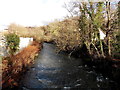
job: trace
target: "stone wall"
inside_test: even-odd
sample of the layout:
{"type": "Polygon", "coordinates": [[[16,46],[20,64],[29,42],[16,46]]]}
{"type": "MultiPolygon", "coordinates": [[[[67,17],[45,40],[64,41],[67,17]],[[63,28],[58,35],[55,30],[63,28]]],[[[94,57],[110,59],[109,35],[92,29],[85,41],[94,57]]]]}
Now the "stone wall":
{"type": "Polygon", "coordinates": [[[0,34],[0,56],[6,56],[8,54],[6,48],[6,42],[5,37],[1,32],[0,34]]]}

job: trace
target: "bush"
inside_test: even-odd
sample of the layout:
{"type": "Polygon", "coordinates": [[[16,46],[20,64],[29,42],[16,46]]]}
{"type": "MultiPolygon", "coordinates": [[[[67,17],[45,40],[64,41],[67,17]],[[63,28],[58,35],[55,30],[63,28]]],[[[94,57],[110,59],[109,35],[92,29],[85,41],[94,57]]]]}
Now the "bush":
{"type": "Polygon", "coordinates": [[[12,55],[16,53],[16,52],[19,48],[20,39],[19,36],[14,33],[9,33],[11,34],[6,35],[6,39],[7,47],[8,50],[10,55],[12,55]]]}
{"type": "Polygon", "coordinates": [[[71,50],[70,51],[75,49],[81,45],[80,32],[79,34],[78,22],[76,17],[74,18],[72,18],[66,19],[62,21],[56,21],[52,23],[50,23],[48,29],[46,30],[50,31],[47,33],[50,33],[52,37],[52,38],[56,44],[58,49],[58,51],[67,51],[71,50]]]}

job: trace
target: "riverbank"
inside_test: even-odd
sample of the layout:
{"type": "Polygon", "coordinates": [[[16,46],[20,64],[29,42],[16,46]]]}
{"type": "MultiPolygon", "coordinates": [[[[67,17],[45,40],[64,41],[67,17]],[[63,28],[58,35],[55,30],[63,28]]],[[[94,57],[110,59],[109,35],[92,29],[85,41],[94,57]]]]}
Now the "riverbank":
{"type": "Polygon", "coordinates": [[[109,58],[99,58],[95,59],[93,58],[89,60],[88,59],[84,59],[84,63],[88,65],[89,67],[94,68],[94,70],[103,74],[103,75],[108,77],[117,82],[117,84],[120,84],[120,76],[119,78],[120,74],[120,61],[114,61],[113,59],[109,58]]]}
{"type": "Polygon", "coordinates": [[[32,89],[53,89],[55,88],[60,89],[84,89],[94,89],[109,89],[114,88],[112,89],[116,90],[119,86],[116,82],[112,80],[106,76],[105,76],[101,73],[94,70],[92,66],[92,68],[83,62],[85,62],[85,59],[81,58],[70,57],[67,55],[69,54],[64,52],[56,53],[56,49],[55,45],[48,43],[44,43],[43,46],[43,48],[40,53],[37,59],[36,59],[35,63],[22,78],[20,82],[21,82],[20,86],[19,87],[20,90],[25,89],[23,90],[32,89]]]}
{"type": "Polygon", "coordinates": [[[91,59],[91,58],[88,54],[84,52],[82,54],[82,51],[85,51],[85,48],[81,50],[79,50],[71,54],[72,56],[70,57],[68,57],[69,54],[65,52],[61,52],[58,54],[56,54],[55,45],[48,43],[44,43],[44,48],[43,48],[34,65],[32,64],[34,63],[34,59],[31,59],[32,55],[35,57],[36,56],[35,53],[36,51],[38,53],[39,50],[41,50],[41,46],[43,45],[36,42],[33,43],[33,44],[29,46],[19,53],[13,57],[14,62],[16,62],[16,63],[11,65],[13,68],[6,70],[8,73],[7,72],[5,77],[4,75],[3,86],[4,88],[8,87],[10,88],[14,86],[15,87],[19,86],[18,82],[19,82],[20,80],[21,84],[20,88],[46,88],[50,87],[54,88],[55,87],[59,88],[64,88],[68,87],[73,88],[80,88],[82,87],[87,88],[87,87],[94,88],[99,88],[99,84],[101,88],[111,88],[118,89],[119,87],[118,82],[119,84],[119,77],[120,73],[118,71],[120,70],[112,67],[112,63],[108,61],[111,61],[106,59],[95,60],[91,59]],[[24,74],[28,67],[32,66],[30,65],[33,65],[29,70],[29,71],[24,74]],[[77,82],[78,80],[82,80],[82,82],[77,82]],[[40,49],[35,49],[35,47],[40,48],[40,49]],[[91,79],[89,80],[85,79],[87,78],[91,79]],[[66,83],[69,81],[71,81],[70,83],[66,83]],[[35,46],[34,49],[33,48],[32,50],[33,46],[35,46]],[[64,74],[65,78],[61,76],[63,76],[64,74]],[[118,83],[117,83],[113,81],[117,81],[118,83]],[[76,56],[73,57],[73,55],[76,55],[76,56]],[[99,79],[101,80],[103,81],[99,81],[99,79]],[[77,57],[78,54],[79,56],[77,57]],[[22,80],[21,78],[22,75],[22,80]],[[105,82],[105,87],[104,85],[105,82]],[[55,78],[54,76],[55,74],[55,78]],[[93,84],[94,82],[94,86],[93,84]]]}
{"type": "Polygon", "coordinates": [[[33,41],[31,45],[28,46],[21,51],[17,54],[13,56],[4,58],[2,61],[2,88],[12,88],[19,85],[18,84],[18,83],[20,79],[22,74],[26,71],[27,68],[31,66],[34,62],[35,58],[38,54],[38,53],[41,49],[42,47],[42,43],[36,42],[38,41],[33,41]]]}
{"type": "MultiPolygon", "coordinates": [[[[64,51],[64,53],[68,53],[69,57],[75,57],[77,60],[78,58],[82,60],[83,64],[88,66],[89,68],[93,68],[96,72],[101,73],[105,76],[109,77],[110,78],[116,82],[118,83],[116,84],[120,84],[120,76],[119,78],[120,74],[120,59],[114,59],[109,57],[103,58],[101,57],[97,58],[99,57],[95,57],[95,55],[90,55],[88,52],[87,48],[85,46],[81,48],[77,47],[79,48],[75,48],[77,49],[73,51],[64,51]]],[[[63,52],[62,50],[61,53],[63,52]]]]}
{"type": "Polygon", "coordinates": [[[71,55],[77,58],[78,58],[82,59],[83,63],[85,64],[83,65],[86,65],[91,68],[92,68],[97,72],[101,73],[105,76],[109,77],[110,78],[116,82],[118,83],[116,84],[120,84],[120,76],[119,78],[120,74],[120,59],[115,59],[108,57],[104,58],[100,57],[99,58],[94,56],[95,55],[90,55],[88,52],[86,47],[81,47],[83,48],[80,48],[73,52],[71,55]]]}

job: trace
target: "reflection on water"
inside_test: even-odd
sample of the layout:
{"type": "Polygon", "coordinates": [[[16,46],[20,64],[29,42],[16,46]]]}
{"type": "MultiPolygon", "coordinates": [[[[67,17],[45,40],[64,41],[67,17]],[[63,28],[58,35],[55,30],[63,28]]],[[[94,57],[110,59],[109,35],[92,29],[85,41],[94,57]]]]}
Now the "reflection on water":
{"type": "Polygon", "coordinates": [[[43,47],[44,47],[40,53],[40,54],[36,61],[34,65],[26,74],[21,81],[21,86],[19,87],[25,90],[29,90],[31,88],[61,88],[65,89],[76,88],[107,88],[116,87],[116,85],[113,81],[106,77],[102,76],[102,74],[98,73],[97,73],[92,69],[87,66],[88,65],[83,65],[81,60],[80,59],[76,59],[72,57],[70,58],[66,55],[64,53],[56,54],[54,45],[46,43],[44,43],[43,47]]]}

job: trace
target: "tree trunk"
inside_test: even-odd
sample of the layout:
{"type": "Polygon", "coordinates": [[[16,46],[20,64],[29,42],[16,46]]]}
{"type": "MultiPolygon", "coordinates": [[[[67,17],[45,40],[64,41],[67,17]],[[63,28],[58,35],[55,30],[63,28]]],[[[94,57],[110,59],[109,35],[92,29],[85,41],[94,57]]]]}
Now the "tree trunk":
{"type": "Polygon", "coordinates": [[[111,48],[110,37],[108,37],[108,53],[110,57],[111,55],[111,48]]]}
{"type": "Polygon", "coordinates": [[[93,42],[92,44],[94,47],[98,55],[99,58],[100,56],[100,54],[97,48],[94,44],[93,42]]]}
{"type": "Polygon", "coordinates": [[[102,56],[103,57],[105,58],[103,47],[103,45],[101,39],[100,40],[100,44],[102,56]]]}

